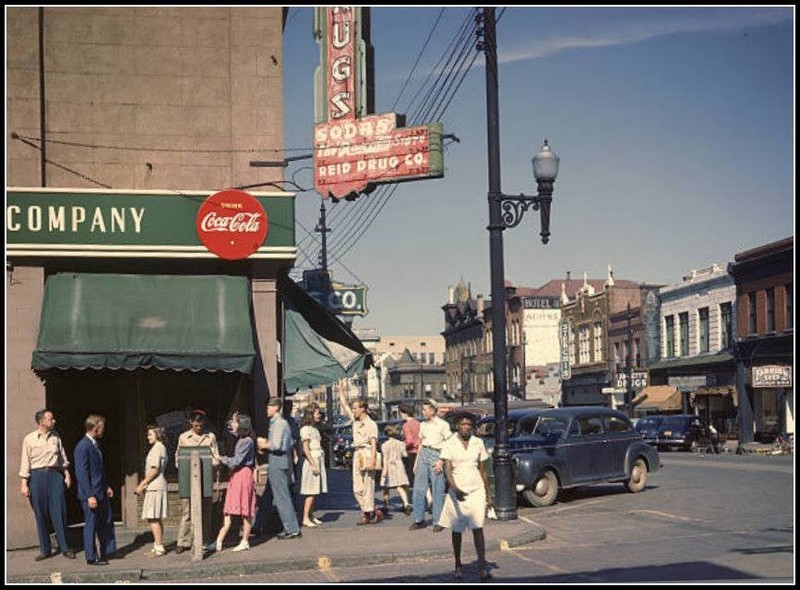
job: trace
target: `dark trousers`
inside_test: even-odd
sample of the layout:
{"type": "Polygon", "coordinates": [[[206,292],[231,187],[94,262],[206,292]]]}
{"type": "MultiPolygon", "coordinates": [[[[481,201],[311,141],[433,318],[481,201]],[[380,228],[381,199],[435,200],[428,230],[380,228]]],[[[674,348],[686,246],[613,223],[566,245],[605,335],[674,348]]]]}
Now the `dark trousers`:
{"type": "Polygon", "coordinates": [[[60,551],[63,552],[69,549],[67,538],[66,519],[65,483],[63,473],[58,471],[39,469],[33,469],[30,474],[29,487],[31,495],[30,500],[34,513],[38,533],[40,553],[48,556],[52,550],[49,531],[51,522],[55,531],[60,551]]]}
{"type": "Polygon", "coordinates": [[[415,460],[416,462],[417,453],[408,453],[407,457],[403,458],[406,473],[409,481],[409,485],[413,487],[414,475],[414,471],[413,471],[415,460]]]}
{"type": "Polygon", "coordinates": [[[83,534],[85,557],[87,561],[92,561],[112,555],[116,550],[115,532],[110,500],[107,496],[97,498],[97,508],[90,509],[86,499],[81,499],[81,505],[83,509],[85,520],[83,534]],[[95,548],[95,536],[99,544],[99,553],[95,548]]]}

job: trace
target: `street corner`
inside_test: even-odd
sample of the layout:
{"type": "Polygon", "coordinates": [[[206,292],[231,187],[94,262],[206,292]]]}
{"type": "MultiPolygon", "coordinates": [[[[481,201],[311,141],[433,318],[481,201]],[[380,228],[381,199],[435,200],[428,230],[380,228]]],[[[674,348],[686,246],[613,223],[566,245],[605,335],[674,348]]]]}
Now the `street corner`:
{"type": "Polygon", "coordinates": [[[506,551],[546,539],[547,535],[546,528],[521,517],[512,521],[504,521],[492,520],[487,523],[484,528],[486,536],[487,550],[495,550],[506,551]]]}

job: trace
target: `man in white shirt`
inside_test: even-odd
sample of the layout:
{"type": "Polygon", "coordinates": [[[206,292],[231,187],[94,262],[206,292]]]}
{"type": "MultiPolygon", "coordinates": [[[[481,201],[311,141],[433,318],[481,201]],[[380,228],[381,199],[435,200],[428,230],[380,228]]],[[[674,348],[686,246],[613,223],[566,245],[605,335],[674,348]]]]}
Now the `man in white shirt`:
{"type": "Polygon", "coordinates": [[[433,532],[439,532],[443,530],[438,521],[444,504],[445,492],[445,478],[443,470],[443,464],[439,456],[443,444],[452,434],[448,423],[437,416],[438,405],[433,399],[426,399],[422,405],[424,419],[420,426],[420,447],[414,468],[413,502],[413,512],[414,522],[408,527],[412,530],[424,528],[426,524],[424,520],[426,493],[429,484],[432,489],[432,516],[433,532]]]}

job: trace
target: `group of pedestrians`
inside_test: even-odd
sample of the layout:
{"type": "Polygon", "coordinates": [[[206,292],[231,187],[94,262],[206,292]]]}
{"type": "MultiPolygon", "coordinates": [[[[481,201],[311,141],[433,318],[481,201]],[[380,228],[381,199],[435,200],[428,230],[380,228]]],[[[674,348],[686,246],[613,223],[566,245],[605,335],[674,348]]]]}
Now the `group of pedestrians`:
{"type": "MultiPolygon", "coordinates": [[[[465,529],[472,529],[482,581],[491,577],[485,561],[485,546],[482,529],[486,512],[491,503],[486,466],[488,455],[481,439],[474,436],[474,416],[467,414],[457,416],[455,436],[447,422],[439,417],[436,401],[424,400],[422,422],[415,420],[411,407],[400,406],[404,421],[402,429],[390,424],[385,433],[389,439],[378,448],[378,430],[363,399],[348,403],[342,384],[338,385],[340,405],[352,421],[354,447],[352,491],[362,513],[357,525],[379,524],[385,513],[375,507],[376,476],[383,487],[383,507],[386,512],[392,492],[399,494],[405,514],[413,515],[412,530],[425,528],[426,503],[430,502],[434,534],[451,527],[455,563],[454,578],[461,579],[461,536],[465,529]]],[[[247,551],[256,513],[255,474],[257,455],[267,453],[271,506],[265,505],[263,493],[258,510],[275,509],[283,529],[276,537],[282,540],[301,538],[300,526],[317,529],[323,523],[314,513],[317,497],[329,491],[320,431],[322,416],[319,406],[311,403],[304,411],[298,434],[293,436],[293,427],[282,414],[282,399],[272,398],[268,401],[269,437],[255,437],[251,416],[234,411],[225,430],[235,442],[232,455],[221,455],[214,433],[207,430],[205,411],[196,409],[189,414],[190,428],[179,436],[175,457],[176,467],[180,449],[208,447],[213,468],[224,465],[231,471],[223,508],[223,523],[214,540],[204,546],[207,551],[220,552],[236,517],[241,520],[241,540],[231,551],[247,551]],[[297,482],[302,501],[302,518],[298,519],[292,492],[297,482]]],[[[24,438],[20,471],[22,494],[31,500],[39,536],[40,552],[36,561],[52,556],[49,527],[54,528],[61,553],[70,560],[76,557],[66,537],[66,490],[71,487],[70,466],[51,411],[43,409],[35,414],[37,429],[24,438]]],[[[92,413],[85,421],[86,434],[77,444],[74,455],[77,492],[84,514],[83,542],[87,565],[105,565],[117,550],[110,500],[115,493],[107,483],[99,441],[105,432],[106,418],[92,413]]],[[[147,425],[146,436],[151,447],[144,464],[144,476],[134,492],[143,496],[142,518],[148,522],[155,541],[150,552],[157,557],[165,555],[163,521],[168,515],[166,470],[167,455],[165,430],[157,425],[147,425]]],[[[191,548],[193,537],[191,499],[182,497],[176,554],[191,548]]],[[[204,498],[202,508],[204,537],[210,536],[211,498],[204,498]]]]}
{"type": "Polygon", "coordinates": [[[388,509],[391,490],[397,490],[406,514],[413,513],[414,519],[409,528],[415,530],[426,528],[425,514],[428,498],[431,504],[432,530],[435,534],[451,527],[451,539],[455,560],[454,579],[463,580],[461,555],[462,535],[465,530],[472,530],[478,561],[480,581],[493,577],[486,563],[483,527],[487,511],[492,505],[487,466],[489,457],[482,439],[474,435],[475,417],[466,411],[455,416],[456,434],[452,432],[449,423],[438,416],[438,405],[432,398],[422,402],[423,421],[417,422],[410,407],[401,404],[400,412],[404,420],[402,429],[403,441],[399,440],[400,431],[390,424],[386,431],[387,439],[381,446],[382,466],[377,468],[377,426],[369,416],[366,403],[359,399],[348,405],[342,382],[339,386],[340,405],[353,422],[353,492],[363,514],[357,524],[362,525],[379,523],[382,513],[374,508],[375,485],[374,476],[376,469],[380,469],[383,490],[384,509],[388,509]],[[408,482],[413,482],[412,505],[408,501],[408,482]]]}

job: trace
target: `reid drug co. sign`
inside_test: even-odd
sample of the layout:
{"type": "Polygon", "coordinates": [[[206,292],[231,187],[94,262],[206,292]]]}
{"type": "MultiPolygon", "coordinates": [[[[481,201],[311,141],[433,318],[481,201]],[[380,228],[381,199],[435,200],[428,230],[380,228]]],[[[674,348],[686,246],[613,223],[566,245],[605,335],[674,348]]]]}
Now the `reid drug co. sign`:
{"type": "Polygon", "coordinates": [[[317,123],[314,129],[314,161],[315,189],[325,198],[355,198],[359,193],[371,191],[377,184],[443,176],[442,125],[438,123],[404,128],[404,117],[395,113],[372,114],[371,47],[369,43],[369,7],[332,7],[315,9],[315,35],[320,43],[321,58],[315,82],[317,97],[317,123]]]}

